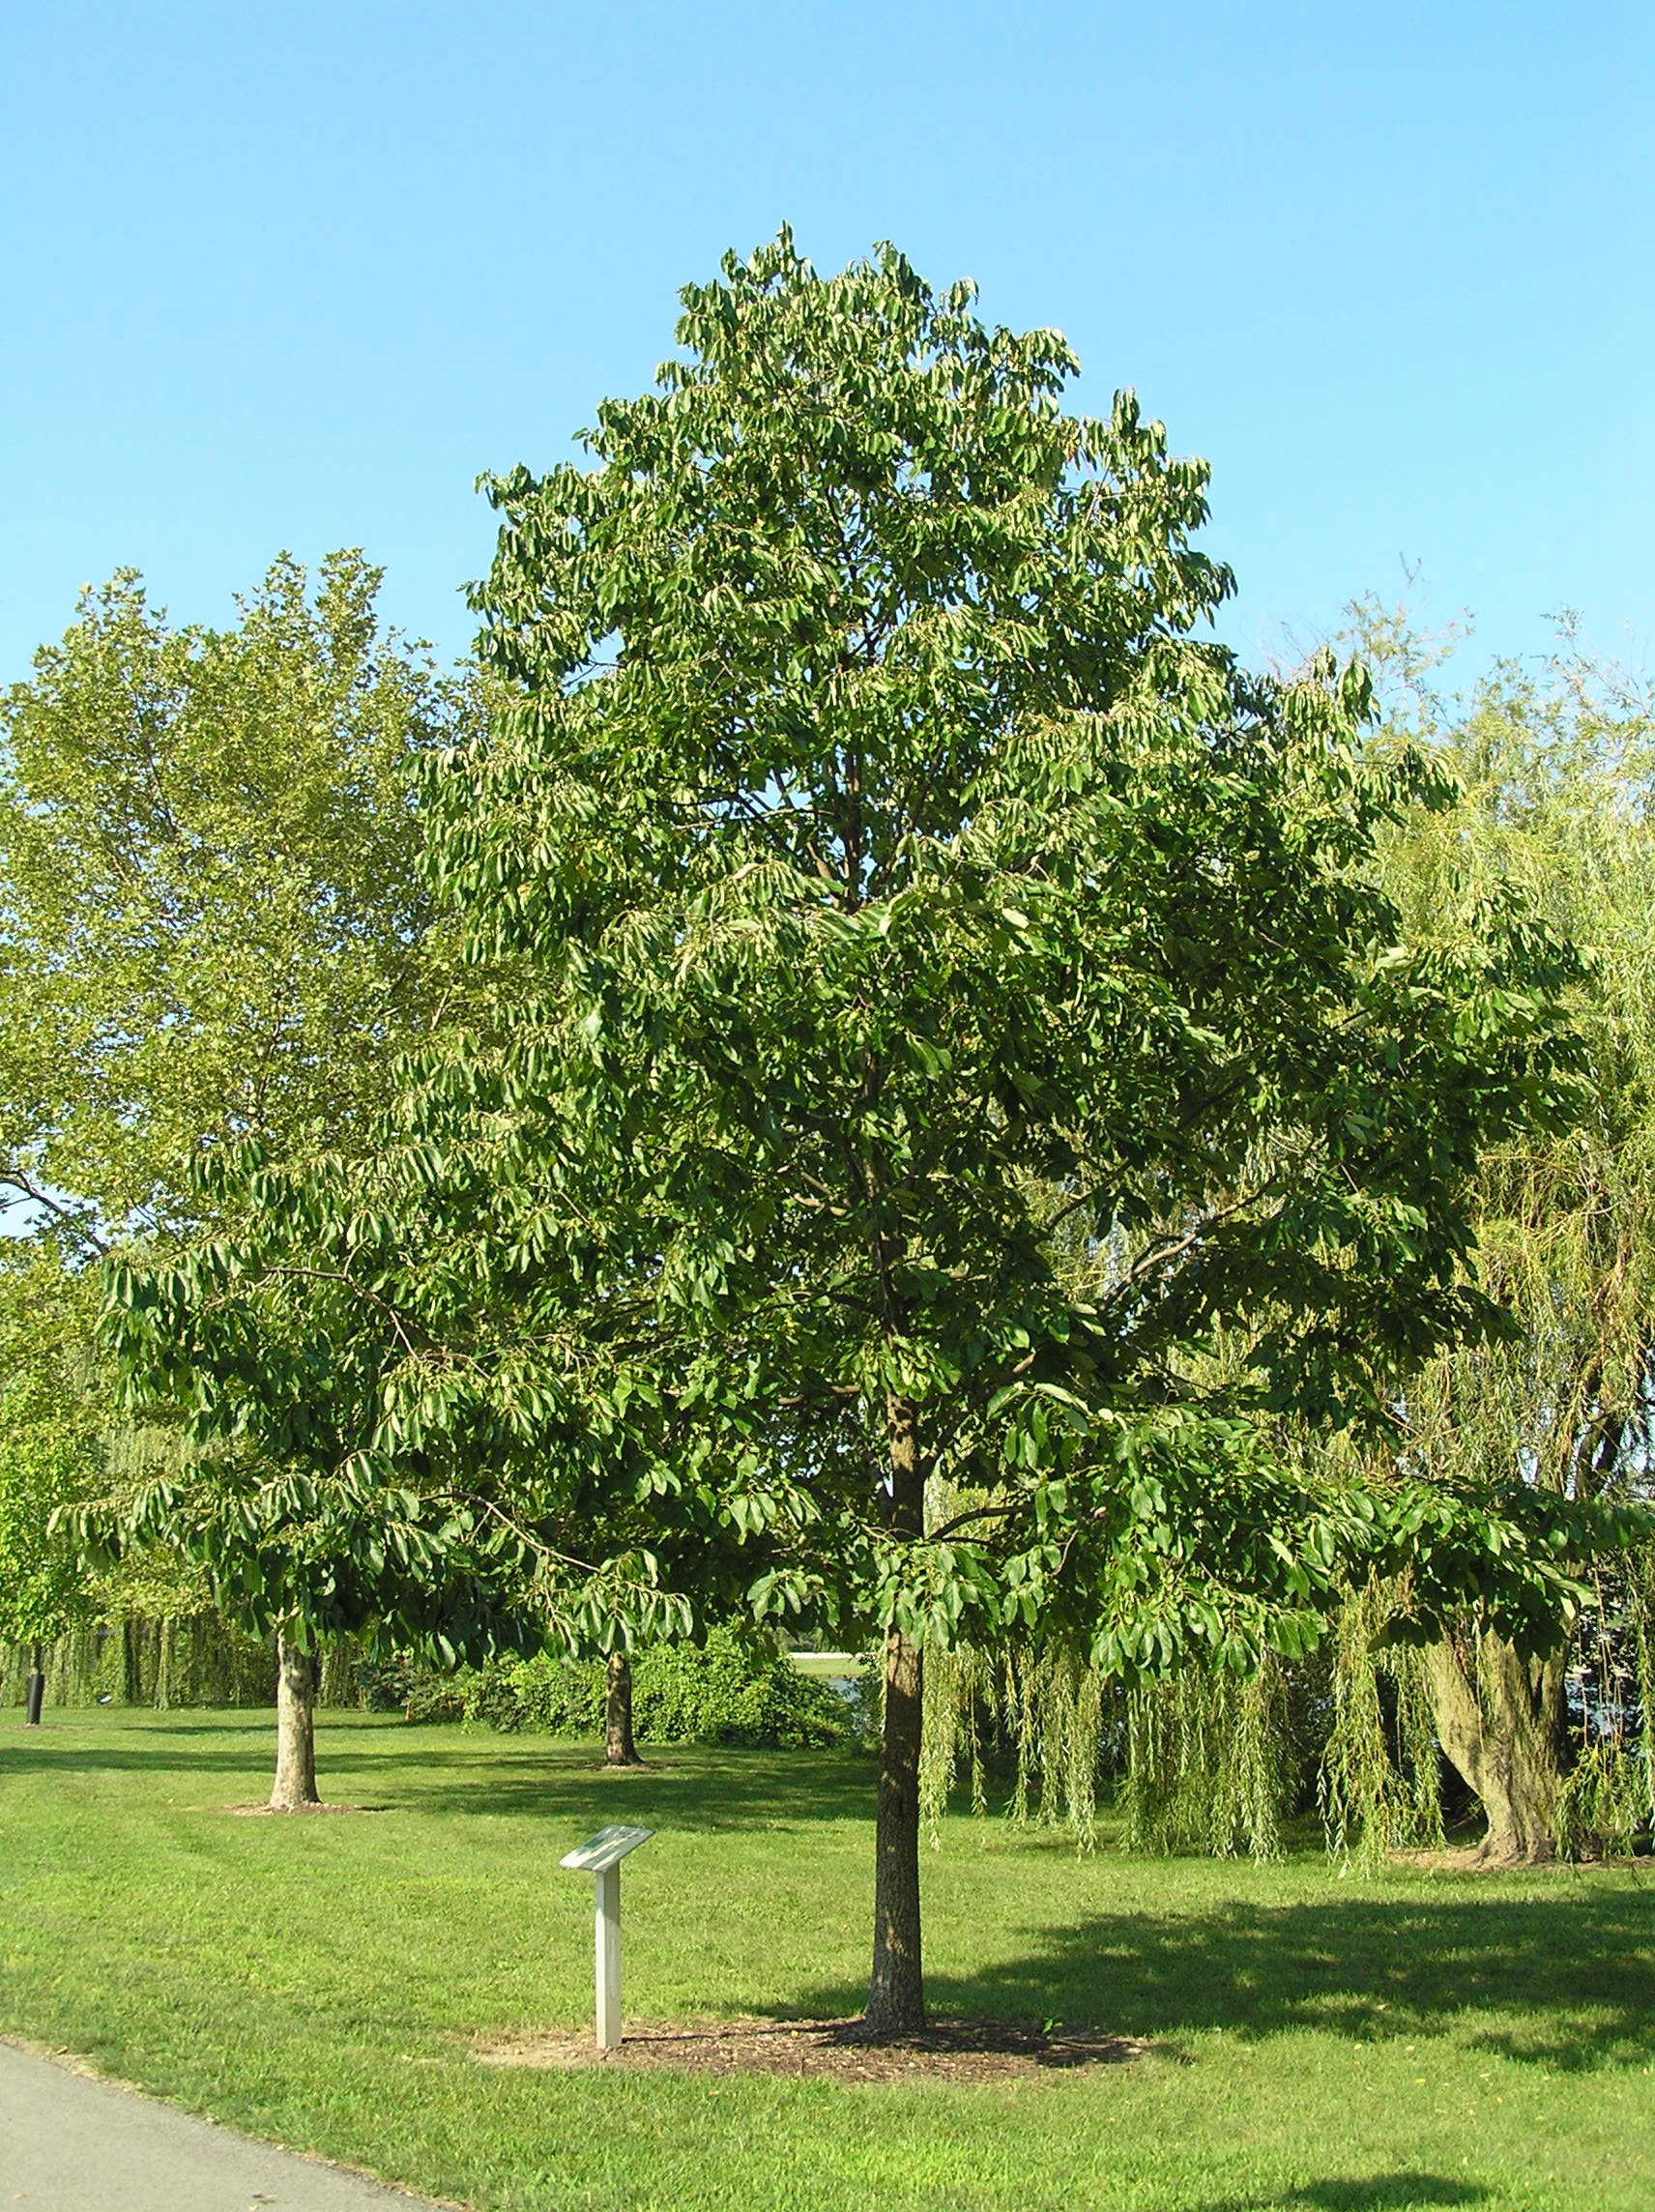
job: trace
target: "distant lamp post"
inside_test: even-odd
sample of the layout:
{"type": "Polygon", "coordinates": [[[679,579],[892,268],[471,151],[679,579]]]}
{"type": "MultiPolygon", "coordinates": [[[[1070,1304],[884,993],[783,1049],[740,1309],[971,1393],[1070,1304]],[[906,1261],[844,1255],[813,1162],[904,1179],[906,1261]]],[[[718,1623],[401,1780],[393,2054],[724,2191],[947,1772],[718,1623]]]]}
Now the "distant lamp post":
{"type": "Polygon", "coordinates": [[[618,2048],[622,2041],[622,2011],[620,1874],[621,1860],[653,1835],[649,1828],[611,1824],[561,1859],[561,1868],[593,1873],[595,1886],[595,2042],[600,2052],[618,2048]]]}

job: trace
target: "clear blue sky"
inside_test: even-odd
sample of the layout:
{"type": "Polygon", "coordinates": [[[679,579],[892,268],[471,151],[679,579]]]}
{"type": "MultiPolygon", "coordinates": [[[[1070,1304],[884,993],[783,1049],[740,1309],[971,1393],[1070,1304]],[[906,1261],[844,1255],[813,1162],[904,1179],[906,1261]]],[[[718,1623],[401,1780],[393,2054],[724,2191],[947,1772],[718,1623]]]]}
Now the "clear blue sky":
{"type": "Polygon", "coordinates": [[[1120,5],[554,5],[52,6],[5,0],[0,31],[0,682],[70,620],[76,585],[131,563],[179,618],[220,619],[275,553],[359,543],[386,567],[392,615],[457,655],[471,632],[457,588],[487,566],[491,522],[471,484],[481,468],[557,459],[603,393],[642,390],[670,347],[676,286],[792,221],[802,250],[828,269],[890,236],[934,281],[973,275],[991,320],[1061,327],[1086,364],[1080,401],[1100,408],[1122,382],[1215,470],[1210,547],[1240,573],[1230,635],[1252,655],[1328,626],[1353,593],[1400,587],[1399,556],[1419,562],[1422,614],[1476,613],[1479,656],[1544,646],[1546,610],[1578,606],[1599,645],[1642,662],[1654,655],[1655,11],[1642,4],[1120,5]]]}

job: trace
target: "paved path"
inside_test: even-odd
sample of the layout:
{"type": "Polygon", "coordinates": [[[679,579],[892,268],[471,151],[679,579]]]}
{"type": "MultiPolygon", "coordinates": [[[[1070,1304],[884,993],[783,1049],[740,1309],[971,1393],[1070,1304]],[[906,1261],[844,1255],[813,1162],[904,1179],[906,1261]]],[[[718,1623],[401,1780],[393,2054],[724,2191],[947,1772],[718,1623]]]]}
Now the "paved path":
{"type": "Polygon", "coordinates": [[[271,2145],[256,2142],[135,2092],[95,2080],[0,2040],[0,2212],[408,2212],[424,2202],[355,2174],[271,2145]]]}

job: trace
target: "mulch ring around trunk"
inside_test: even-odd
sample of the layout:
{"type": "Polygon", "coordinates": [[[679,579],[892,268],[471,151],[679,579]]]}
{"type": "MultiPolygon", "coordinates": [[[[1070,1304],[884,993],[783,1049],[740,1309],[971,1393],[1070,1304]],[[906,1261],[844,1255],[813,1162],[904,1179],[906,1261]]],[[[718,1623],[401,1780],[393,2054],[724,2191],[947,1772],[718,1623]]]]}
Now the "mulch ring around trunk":
{"type": "Polygon", "coordinates": [[[279,1808],[272,1806],[267,1800],[233,1804],[221,1808],[226,1814],[237,1817],[302,1818],[326,1815],[355,1815],[386,1813],[392,1809],[389,1804],[363,1805],[329,1802],[300,1804],[279,1808]]]}
{"type": "Polygon", "coordinates": [[[566,2071],[595,2066],[719,2074],[755,2073],[856,2081],[973,2083],[1001,2081],[1049,2069],[1071,2070],[1121,2063],[1145,2055],[1152,2047],[1141,2039],[1052,2025],[1050,2030],[984,2021],[937,2019],[919,2035],[883,2043],[869,2042],[861,2020],[778,2022],[752,2018],[707,2023],[629,2023],[619,2050],[598,2052],[591,2035],[551,2029],[482,2034],[470,2039],[471,2053],[480,2064],[566,2071]]]}

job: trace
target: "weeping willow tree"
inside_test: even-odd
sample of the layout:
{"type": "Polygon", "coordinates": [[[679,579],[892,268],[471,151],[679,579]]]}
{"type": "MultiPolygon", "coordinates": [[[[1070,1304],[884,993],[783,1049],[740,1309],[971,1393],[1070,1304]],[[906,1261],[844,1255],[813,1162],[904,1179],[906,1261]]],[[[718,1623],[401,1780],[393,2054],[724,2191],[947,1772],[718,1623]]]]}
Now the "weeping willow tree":
{"type": "Polygon", "coordinates": [[[1024,1647],[992,1658],[971,1647],[927,1653],[921,1789],[933,1846],[940,1844],[940,1819],[963,1779],[975,1815],[989,1811],[987,1764],[997,1747],[1014,1766],[1004,1813],[1014,1821],[1066,1829],[1083,1851],[1099,1843],[1099,1789],[1114,1789],[1119,1846],[1129,1851],[1275,1859],[1284,1851],[1286,1820],[1299,1803],[1313,1796],[1334,1859],[1372,1868],[1390,1850],[1440,1847],[1444,1841],[1434,1704],[1425,1654],[1415,1645],[1385,1641],[1396,1608],[1395,1591],[1370,1581],[1334,1616],[1325,1649],[1312,1662],[1290,1668],[1272,1654],[1242,1675],[1195,1664],[1129,1687],[1097,1672],[1078,1650],[1024,1647]]]}
{"type": "MultiPolygon", "coordinates": [[[[1390,833],[1384,856],[1389,887],[1416,937],[1429,942],[1462,907],[1445,893],[1451,879],[1491,904],[1516,888],[1592,958],[1578,1009],[1589,1055],[1580,1121],[1563,1134],[1526,1133],[1489,1151],[1480,1179],[1476,1228],[1481,1277],[1513,1318],[1506,1337],[1439,1353],[1411,1382],[1406,1399],[1404,1466],[1447,1481],[1489,1478],[1515,1468],[1533,1487],[1584,1502],[1646,1502],[1652,1486],[1651,1352],[1655,1342],[1655,696],[1647,685],[1590,660],[1570,631],[1541,672],[1501,663],[1463,709],[1436,694],[1419,641],[1371,604],[1356,611],[1366,655],[1394,679],[1385,742],[1427,740],[1462,783],[1459,803],[1431,817],[1419,812],[1390,833]]],[[[1550,1658],[1525,1660],[1473,1609],[1466,1609],[1409,1664],[1408,1696],[1428,1695],[1435,1735],[1488,1817],[1484,1854],[1493,1861],[1529,1860],[1625,1841],[1648,1819],[1651,1551],[1645,1547],[1574,1562],[1593,1595],[1550,1658]]]]}
{"type": "MultiPolygon", "coordinates": [[[[1462,788],[1447,810],[1417,809],[1386,836],[1382,871],[1413,943],[1452,949],[1454,930],[1517,895],[1590,955],[1577,1008],[1589,1058],[1575,1126],[1495,1145],[1483,1160],[1475,1222],[1477,1274],[1510,1318],[1507,1331],[1440,1352],[1409,1380],[1393,1439],[1363,1455],[1300,1438],[1297,1449],[1380,1486],[1397,1473],[1456,1486],[1510,1479],[1582,1504],[1647,1506],[1655,1490],[1655,698],[1650,686],[1591,659],[1569,631],[1542,670],[1499,663],[1465,707],[1434,688],[1432,645],[1371,601],[1355,609],[1355,647],[1379,677],[1389,712],[1375,747],[1426,743],[1462,788]]],[[[1482,1855],[1495,1864],[1629,1847],[1655,1812],[1655,1556],[1646,1514],[1625,1519],[1621,1546],[1572,1561],[1584,1601],[1560,1609],[1555,1648],[1525,1657],[1474,1604],[1428,1626],[1415,1617],[1408,1582],[1356,1584],[1329,1640],[1318,1791],[1333,1850],[1360,1856],[1442,1843],[1439,1756],[1451,1763],[1487,1817],[1482,1855]]],[[[1077,1654],[1030,1652],[992,1671],[972,1653],[935,1664],[927,1786],[934,1805],[966,1758],[981,1793],[975,1713],[987,1714],[1017,1750],[1016,1812],[1064,1819],[1084,1842],[1094,1836],[1099,1765],[1120,1772],[1125,1838],[1144,1847],[1274,1849],[1294,1765],[1280,1668],[1238,1677],[1192,1668],[1129,1691],[1095,1678],[1077,1654]]],[[[1076,1270],[1109,1263],[1076,1247],[1076,1270]]]]}
{"type": "MultiPolygon", "coordinates": [[[[74,1531],[81,1511],[102,1512],[160,1476],[181,1472],[188,1448],[176,1434],[132,1426],[111,1413],[107,1382],[75,1326],[85,1319],[77,1300],[94,1285],[54,1266],[50,1255],[20,1242],[0,1256],[0,1344],[7,1382],[0,1392],[0,1703],[22,1703],[28,1674],[41,1672],[46,1705],[240,1706],[271,1702],[275,1686],[275,1652],[265,1640],[246,1634],[215,1605],[207,1578],[175,1549],[160,1545],[115,1559],[99,1559],[74,1531]]],[[[356,1702],[352,1681],[332,1702],[356,1702]]]]}
{"type": "MultiPolygon", "coordinates": [[[[1315,1659],[1291,1668],[1270,1655],[1251,1674],[1237,1675],[1195,1665],[1129,1688],[1101,1674],[1077,1650],[1021,1648],[993,1658],[969,1646],[927,1653],[921,1799],[933,1847],[941,1845],[941,1817],[963,1783],[976,1817],[990,1811],[988,1768],[998,1751],[1011,1773],[1003,1813],[1013,1821],[1067,1830],[1083,1852],[1098,1847],[1100,1790],[1113,1790],[1118,1846],[1131,1852],[1276,1859],[1284,1850],[1289,1814],[1313,1801],[1336,1862],[1372,1871],[1391,1851],[1439,1848],[1445,1844],[1437,1721],[1428,1651],[1390,1638],[1399,1593],[1376,1579],[1350,1593],[1315,1659]]],[[[1628,1843],[1648,1818],[1647,1769],[1622,1756],[1618,1742],[1577,1765],[1564,1801],[1578,1840],[1612,1835],[1628,1843]]]]}
{"type": "MultiPolygon", "coordinates": [[[[987,1650],[954,1637],[926,1645],[919,1795],[933,1847],[941,1843],[941,1817],[963,1780],[975,1815],[988,1812],[991,1764],[1006,1789],[1005,1815],[1016,1823],[1066,1829],[1083,1852],[1097,1848],[1100,1791],[1113,1793],[1118,1841],[1126,1850],[1273,1859],[1281,1853],[1288,1813],[1317,1792],[1330,1712],[1356,1711],[1373,1673],[1369,1633],[1347,1634],[1335,1592],[1328,1608],[1338,1619],[1331,1673],[1308,1615],[1298,1663],[1287,1661],[1263,1637],[1234,1636],[1221,1648],[1177,1646],[1130,1675],[1096,1664],[1084,1639],[1017,1637],[987,1650]]],[[[1350,1734],[1350,1755],[1323,1808],[1339,1850],[1372,1819],[1390,1754],[1381,1733],[1375,1761],[1368,1741],[1350,1734]]],[[[970,1510],[966,1494],[935,1481],[927,1499],[928,1521],[941,1522],[970,1510]]]]}
{"type": "Polygon", "coordinates": [[[1339,1860],[1374,1866],[1390,1850],[1440,1847],[1444,1838],[1436,1715],[1427,1659],[1418,1644],[1385,1640],[1397,1609],[1397,1592],[1373,1580],[1351,1597],[1336,1620],[1330,1654],[1331,1711],[1320,1766],[1318,1791],[1330,1851],[1339,1860]]]}

